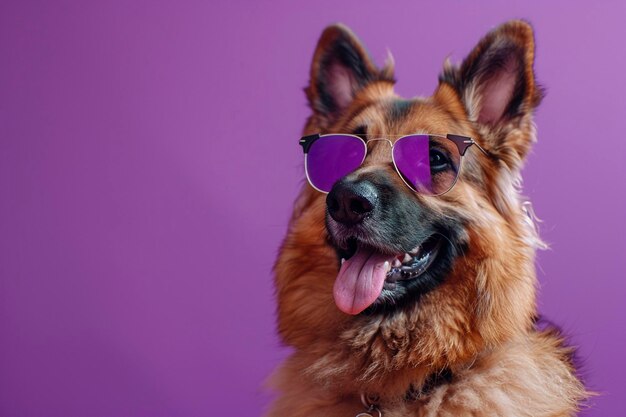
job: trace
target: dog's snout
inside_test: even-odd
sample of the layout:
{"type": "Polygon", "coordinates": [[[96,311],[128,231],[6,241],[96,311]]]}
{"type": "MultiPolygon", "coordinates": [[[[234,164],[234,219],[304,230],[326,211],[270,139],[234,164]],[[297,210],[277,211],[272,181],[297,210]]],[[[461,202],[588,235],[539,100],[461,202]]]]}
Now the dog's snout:
{"type": "Polygon", "coordinates": [[[363,181],[353,182],[344,180],[335,184],[327,197],[327,204],[328,212],[334,220],[348,226],[360,223],[375,210],[379,199],[377,191],[374,185],[368,181],[363,181]]]}

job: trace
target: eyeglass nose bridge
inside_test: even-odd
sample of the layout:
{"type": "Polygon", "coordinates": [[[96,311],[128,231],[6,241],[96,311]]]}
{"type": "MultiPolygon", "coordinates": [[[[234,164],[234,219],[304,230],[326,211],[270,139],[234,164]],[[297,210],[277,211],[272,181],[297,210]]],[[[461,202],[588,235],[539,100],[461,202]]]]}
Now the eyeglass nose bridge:
{"type": "Polygon", "coordinates": [[[393,143],[390,139],[384,138],[375,138],[373,139],[368,139],[366,143],[366,145],[368,145],[373,142],[380,141],[387,142],[392,149],[393,147],[393,143]]]}
{"type": "Polygon", "coordinates": [[[386,138],[375,138],[371,139],[368,139],[366,142],[366,149],[369,154],[370,148],[369,150],[369,145],[374,142],[386,142],[390,147],[391,152],[393,153],[393,149],[394,145],[392,141],[390,139],[386,138]]]}
{"type": "Polygon", "coordinates": [[[382,137],[380,138],[375,138],[369,139],[365,142],[366,150],[367,154],[371,154],[370,153],[369,145],[374,142],[386,142],[389,146],[390,151],[391,155],[390,156],[392,162],[393,160],[393,152],[394,144],[391,140],[387,138],[382,137]]]}

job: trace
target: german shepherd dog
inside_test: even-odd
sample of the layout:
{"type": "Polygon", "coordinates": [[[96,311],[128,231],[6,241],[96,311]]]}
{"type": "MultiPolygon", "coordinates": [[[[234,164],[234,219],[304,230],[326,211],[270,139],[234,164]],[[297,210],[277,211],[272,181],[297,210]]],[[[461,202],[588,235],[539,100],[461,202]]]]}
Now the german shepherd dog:
{"type": "Polygon", "coordinates": [[[379,70],[355,35],[343,24],[326,27],[315,50],[306,94],[312,110],[301,141],[305,154],[306,183],[299,195],[275,267],[280,338],[294,351],[270,380],[279,395],[270,407],[269,416],[574,416],[587,393],[574,368],[571,351],[556,328],[537,326],[535,252],[542,244],[524,199],[520,194],[520,170],[536,136],[532,115],[543,96],[534,74],[534,35],[529,23],[511,20],[488,33],[458,67],[446,62],[432,97],[404,99],[395,94],[392,58],[379,70]]]}

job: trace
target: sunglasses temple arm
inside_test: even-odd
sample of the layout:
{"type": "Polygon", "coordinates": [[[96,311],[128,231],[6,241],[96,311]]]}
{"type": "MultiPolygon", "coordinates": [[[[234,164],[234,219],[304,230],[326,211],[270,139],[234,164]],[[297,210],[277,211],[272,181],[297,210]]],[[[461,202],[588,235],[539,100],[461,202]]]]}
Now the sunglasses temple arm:
{"type": "Polygon", "coordinates": [[[496,162],[499,158],[497,156],[483,148],[480,144],[473,139],[471,138],[466,138],[466,140],[464,140],[464,143],[468,143],[470,145],[468,146],[474,145],[485,155],[496,162]]]}
{"type": "Polygon", "coordinates": [[[496,161],[500,158],[498,158],[492,153],[483,148],[480,144],[473,139],[470,138],[469,141],[470,145],[474,145],[485,155],[491,159],[495,161],[496,161]]]}
{"type": "Polygon", "coordinates": [[[481,152],[487,156],[492,157],[492,155],[476,142],[477,141],[472,140],[472,144],[476,146],[481,152]]]}

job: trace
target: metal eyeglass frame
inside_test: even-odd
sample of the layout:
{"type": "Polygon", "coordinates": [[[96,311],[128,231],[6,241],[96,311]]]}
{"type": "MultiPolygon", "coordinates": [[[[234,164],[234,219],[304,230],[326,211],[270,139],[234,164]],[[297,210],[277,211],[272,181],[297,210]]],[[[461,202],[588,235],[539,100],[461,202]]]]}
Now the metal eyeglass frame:
{"type": "Polygon", "coordinates": [[[421,133],[417,133],[405,135],[384,135],[388,137],[397,137],[394,143],[390,139],[384,138],[374,138],[366,140],[359,135],[349,134],[336,134],[332,133],[326,134],[318,134],[307,135],[300,138],[299,143],[302,146],[304,154],[305,172],[308,183],[316,190],[327,195],[329,191],[324,191],[316,187],[311,181],[308,173],[307,160],[307,155],[309,150],[314,142],[323,137],[330,136],[342,136],[353,137],[359,140],[363,143],[365,150],[363,159],[359,165],[360,167],[368,155],[368,143],[376,141],[382,141],[386,142],[390,145],[391,149],[392,162],[396,171],[402,180],[410,189],[419,194],[423,194],[431,196],[439,196],[445,194],[453,188],[457,181],[461,171],[464,156],[468,148],[474,145],[486,156],[491,157],[491,154],[478,144],[475,140],[470,137],[453,134],[440,135],[436,134],[421,133]],[[458,170],[456,175],[454,181],[446,191],[438,194],[430,194],[422,193],[415,189],[411,184],[407,182],[396,163],[393,150],[394,144],[404,138],[414,136],[426,136],[447,139],[453,142],[456,146],[459,152],[460,158],[458,170]]]}

